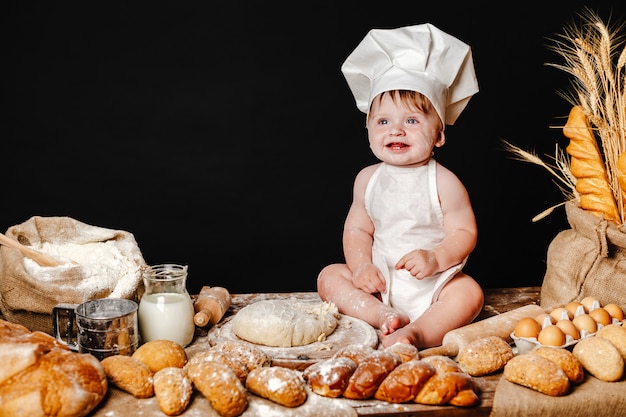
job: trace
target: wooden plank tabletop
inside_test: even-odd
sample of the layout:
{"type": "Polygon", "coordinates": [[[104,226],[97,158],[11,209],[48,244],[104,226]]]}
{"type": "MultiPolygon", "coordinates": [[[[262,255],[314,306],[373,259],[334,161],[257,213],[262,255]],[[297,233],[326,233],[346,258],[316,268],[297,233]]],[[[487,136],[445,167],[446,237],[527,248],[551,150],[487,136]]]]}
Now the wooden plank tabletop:
{"type": "MultiPolygon", "coordinates": [[[[480,392],[481,401],[477,406],[468,408],[449,406],[436,406],[417,404],[393,404],[377,400],[357,400],[335,399],[346,403],[353,407],[359,416],[418,416],[422,417],[445,416],[489,416],[492,408],[495,391],[502,373],[481,377],[474,377],[480,392]]],[[[476,320],[480,320],[530,304],[539,304],[540,287],[534,286],[530,287],[502,288],[485,289],[485,303],[482,311],[476,320]]],[[[319,299],[317,292],[293,292],[285,293],[232,294],[232,304],[224,317],[232,315],[250,303],[266,299],[276,299],[295,298],[305,300],[319,299]]],[[[205,338],[208,332],[202,329],[198,329],[196,335],[197,341],[205,338]]],[[[189,348],[193,349],[193,345],[189,348]]]]}

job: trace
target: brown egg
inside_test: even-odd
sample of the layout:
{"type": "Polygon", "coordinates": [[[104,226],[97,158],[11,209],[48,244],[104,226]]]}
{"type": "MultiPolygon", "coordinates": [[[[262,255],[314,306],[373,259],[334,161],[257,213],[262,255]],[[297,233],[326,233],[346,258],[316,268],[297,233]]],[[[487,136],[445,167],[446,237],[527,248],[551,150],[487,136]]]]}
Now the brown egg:
{"type": "Polygon", "coordinates": [[[610,303],[606,305],[605,304],[604,309],[608,311],[612,318],[614,318],[620,321],[624,320],[624,312],[619,305],[618,305],[614,303],[610,303]]]}
{"type": "Polygon", "coordinates": [[[597,330],[597,322],[590,315],[586,314],[582,314],[574,318],[572,322],[578,329],[582,333],[583,329],[584,330],[590,333],[595,333],[597,330]]]}
{"type": "Polygon", "coordinates": [[[565,334],[570,336],[575,340],[576,340],[580,338],[580,332],[572,322],[564,319],[565,320],[559,320],[556,324],[556,326],[560,328],[565,334]]]}
{"type": "Polygon", "coordinates": [[[535,319],[528,317],[519,320],[516,325],[514,330],[514,334],[516,337],[537,338],[541,327],[535,319]]]}
{"type": "Polygon", "coordinates": [[[576,314],[579,307],[582,307],[580,312],[585,312],[583,304],[577,301],[573,301],[569,303],[563,307],[572,315],[569,317],[573,318],[576,314]]]}
{"type": "Polygon", "coordinates": [[[565,334],[558,326],[554,325],[550,325],[540,330],[538,337],[538,342],[545,346],[561,346],[565,344],[566,340],[565,334]]]}
{"type": "Polygon", "coordinates": [[[608,311],[604,308],[600,307],[590,311],[588,314],[599,324],[601,324],[605,326],[612,323],[612,317],[608,311]]]}
{"type": "Polygon", "coordinates": [[[563,318],[573,319],[574,315],[568,311],[565,307],[559,307],[554,309],[550,312],[550,316],[554,317],[555,322],[563,318]]]}
{"type": "Polygon", "coordinates": [[[588,296],[586,297],[585,297],[580,301],[583,306],[584,306],[585,310],[585,312],[589,312],[591,308],[593,303],[597,301],[598,300],[594,297],[588,296]]]}
{"type": "Polygon", "coordinates": [[[550,319],[549,320],[549,324],[554,324],[557,322],[556,321],[550,314],[546,313],[542,313],[535,317],[535,320],[539,323],[542,328],[543,326],[546,318],[550,319]]]}

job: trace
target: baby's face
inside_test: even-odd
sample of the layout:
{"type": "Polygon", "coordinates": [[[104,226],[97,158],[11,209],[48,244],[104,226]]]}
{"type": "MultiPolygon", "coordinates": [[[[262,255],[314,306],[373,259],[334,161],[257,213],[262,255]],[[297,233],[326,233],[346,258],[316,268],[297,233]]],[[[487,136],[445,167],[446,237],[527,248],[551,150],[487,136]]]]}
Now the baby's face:
{"type": "Polygon", "coordinates": [[[427,114],[398,100],[394,100],[387,94],[381,101],[377,100],[373,101],[367,126],[370,147],[375,156],[382,161],[395,166],[418,166],[426,164],[431,157],[434,147],[442,146],[445,141],[442,123],[435,111],[427,114]]]}

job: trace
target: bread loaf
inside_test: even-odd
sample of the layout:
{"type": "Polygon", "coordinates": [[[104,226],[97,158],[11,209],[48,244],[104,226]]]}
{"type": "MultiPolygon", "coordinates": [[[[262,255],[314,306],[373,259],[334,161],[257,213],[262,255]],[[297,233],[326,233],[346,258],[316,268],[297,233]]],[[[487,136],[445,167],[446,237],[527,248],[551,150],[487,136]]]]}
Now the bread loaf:
{"type": "Polygon", "coordinates": [[[74,353],[47,334],[40,332],[30,332],[26,327],[5,321],[0,319],[0,416],[32,416],[83,417],[90,413],[105,397],[108,387],[107,377],[99,361],[93,355],[74,353]]]}
{"type": "Polygon", "coordinates": [[[286,407],[295,407],[299,406],[305,402],[307,398],[306,385],[302,376],[295,370],[279,366],[269,366],[267,367],[259,367],[251,371],[246,380],[246,387],[250,392],[286,407]]]}
{"type": "Polygon", "coordinates": [[[403,343],[396,343],[384,349],[390,352],[394,353],[400,356],[402,362],[407,362],[415,359],[419,359],[419,350],[415,345],[403,343]]]}
{"type": "Polygon", "coordinates": [[[185,349],[179,344],[173,341],[162,339],[148,341],[140,346],[132,355],[132,357],[139,360],[147,365],[153,373],[167,367],[176,367],[181,368],[187,363],[187,357],[185,349]]]}
{"type": "Polygon", "coordinates": [[[153,379],[154,392],[160,409],[163,413],[169,416],[176,416],[182,414],[187,408],[190,402],[193,391],[192,380],[188,377],[184,368],[176,367],[167,367],[161,369],[154,374],[153,379]]]}
{"type": "Polygon", "coordinates": [[[459,365],[464,372],[473,376],[481,376],[493,373],[502,369],[504,366],[514,355],[512,347],[502,338],[495,336],[489,336],[489,337],[477,339],[469,343],[461,349],[457,358],[459,365]]]}
{"type": "Polygon", "coordinates": [[[248,402],[245,388],[232,370],[226,365],[213,361],[200,362],[189,375],[192,380],[194,385],[207,399],[216,412],[223,417],[236,417],[242,414],[248,406],[248,402]]]}
{"type": "Polygon", "coordinates": [[[114,355],[104,358],[101,362],[109,381],[114,385],[138,398],[148,398],[154,396],[153,377],[153,373],[147,365],[141,361],[130,356],[122,355],[114,355]]]}
{"type": "Polygon", "coordinates": [[[378,350],[365,348],[361,345],[349,345],[332,357],[314,364],[303,371],[303,377],[314,393],[324,396],[336,398],[341,396],[351,399],[367,399],[372,397],[393,403],[416,402],[424,404],[442,405],[448,404],[466,407],[479,403],[478,389],[471,376],[463,372],[454,360],[446,356],[435,355],[419,359],[410,359],[404,362],[399,355],[386,349],[378,350]],[[368,350],[370,354],[363,354],[368,350]]]}
{"type": "Polygon", "coordinates": [[[558,364],[547,358],[529,353],[525,353],[514,357],[504,366],[503,377],[510,382],[526,387],[551,396],[562,396],[568,393],[570,388],[570,380],[558,364]]]}

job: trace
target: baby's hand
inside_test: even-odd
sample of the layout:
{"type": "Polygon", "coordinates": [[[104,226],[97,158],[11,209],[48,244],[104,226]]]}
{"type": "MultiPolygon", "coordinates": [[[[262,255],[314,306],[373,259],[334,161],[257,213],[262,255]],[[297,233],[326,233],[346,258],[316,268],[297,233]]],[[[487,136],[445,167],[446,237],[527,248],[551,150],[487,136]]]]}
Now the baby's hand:
{"type": "Polygon", "coordinates": [[[421,249],[417,249],[406,254],[399,260],[395,266],[396,270],[405,269],[413,276],[419,279],[423,279],[432,275],[439,271],[439,265],[437,260],[433,251],[421,249]]]}
{"type": "Polygon", "coordinates": [[[378,268],[373,263],[366,263],[360,265],[354,272],[352,278],[353,285],[357,288],[363,291],[371,294],[376,293],[384,293],[386,290],[386,280],[378,268]]]}

